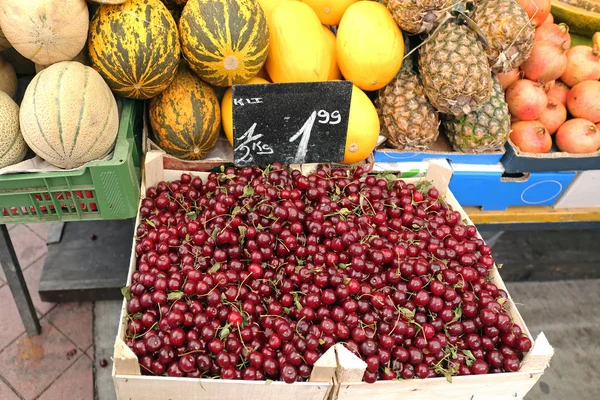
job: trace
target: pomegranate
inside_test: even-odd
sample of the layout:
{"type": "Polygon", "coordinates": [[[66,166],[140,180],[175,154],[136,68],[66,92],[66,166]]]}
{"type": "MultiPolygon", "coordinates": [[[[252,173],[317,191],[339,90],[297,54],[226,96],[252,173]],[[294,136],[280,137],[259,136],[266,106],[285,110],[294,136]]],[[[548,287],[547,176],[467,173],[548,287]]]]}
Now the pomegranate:
{"type": "Polygon", "coordinates": [[[547,17],[544,21],[541,26],[543,26],[547,24],[553,24],[554,22],[554,18],[552,14],[550,12],[547,17]]]}
{"type": "Polygon", "coordinates": [[[529,17],[531,22],[534,27],[538,27],[542,25],[547,19],[551,9],[551,0],[516,0],[517,3],[521,5],[529,17]]]}
{"type": "Polygon", "coordinates": [[[550,134],[554,134],[559,128],[567,119],[567,111],[564,105],[558,100],[552,97],[548,97],[548,101],[547,108],[543,111],[538,120],[545,126],[550,134]]]}
{"type": "Polygon", "coordinates": [[[575,118],[566,122],[561,126],[556,134],[556,142],[557,146],[561,151],[580,154],[585,153],[592,153],[600,149],[600,131],[596,125],[586,119],[580,118],[575,118]]]}
{"type": "Polygon", "coordinates": [[[511,127],[512,131],[510,135],[510,139],[522,152],[537,153],[545,153],[549,152],[552,146],[552,139],[545,126],[540,121],[520,121],[512,124],[511,127]]]}
{"type": "Polygon", "coordinates": [[[535,81],[539,81],[545,83],[559,78],[564,72],[567,67],[567,57],[564,50],[560,48],[553,42],[547,40],[535,41],[530,57],[526,61],[522,63],[520,67],[524,74],[525,78],[535,81]]]}
{"type": "Polygon", "coordinates": [[[555,86],[556,82],[556,80],[552,80],[547,82],[544,84],[544,91],[547,93],[555,86]]]}
{"type": "Polygon", "coordinates": [[[505,73],[497,73],[496,76],[499,80],[501,84],[502,90],[506,90],[512,83],[522,78],[521,74],[518,68],[517,68],[505,73]]]}
{"type": "Polygon", "coordinates": [[[586,119],[594,123],[600,122],[600,82],[596,81],[583,81],[574,86],[569,92],[567,98],[567,108],[572,116],[586,119]]]}
{"type": "Polygon", "coordinates": [[[528,121],[537,119],[546,108],[547,102],[547,96],[541,84],[525,79],[520,79],[509,86],[505,95],[509,110],[512,116],[523,121],[528,121]]]}
{"type": "Polygon", "coordinates": [[[554,86],[547,90],[547,94],[548,98],[552,97],[559,101],[566,106],[567,97],[568,91],[569,93],[570,88],[561,81],[556,79],[554,86]]]}
{"type": "Polygon", "coordinates": [[[566,51],[567,62],[567,66],[560,78],[564,83],[571,87],[584,80],[596,80],[600,79],[600,52],[597,47],[592,48],[587,46],[576,46],[566,51]]]}
{"type": "Polygon", "coordinates": [[[569,27],[563,23],[558,24],[551,23],[553,24],[544,24],[538,28],[535,32],[535,41],[550,41],[556,44],[560,48],[566,50],[571,47],[571,38],[569,34],[569,27]]]}

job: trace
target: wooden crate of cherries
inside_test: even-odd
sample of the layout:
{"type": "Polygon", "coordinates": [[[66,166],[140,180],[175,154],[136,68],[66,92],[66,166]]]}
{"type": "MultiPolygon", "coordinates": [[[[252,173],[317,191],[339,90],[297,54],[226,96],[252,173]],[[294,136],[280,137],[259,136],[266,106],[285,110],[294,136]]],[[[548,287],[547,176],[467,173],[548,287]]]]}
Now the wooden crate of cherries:
{"type": "Polygon", "coordinates": [[[183,172],[178,180],[164,181],[146,189],[141,205],[135,239],[135,268],[124,294],[127,298],[123,340],[137,357],[142,375],[292,383],[308,381],[316,361],[335,345],[342,345],[365,363],[360,378],[365,382],[419,379],[490,374],[519,371],[524,357],[532,347],[532,341],[521,319],[498,276],[490,249],[456,203],[425,180],[399,178],[397,174],[370,174],[362,167],[349,169],[321,166],[307,175],[277,164],[267,167],[224,168],[221,172],[194,176],[183,172]]]}

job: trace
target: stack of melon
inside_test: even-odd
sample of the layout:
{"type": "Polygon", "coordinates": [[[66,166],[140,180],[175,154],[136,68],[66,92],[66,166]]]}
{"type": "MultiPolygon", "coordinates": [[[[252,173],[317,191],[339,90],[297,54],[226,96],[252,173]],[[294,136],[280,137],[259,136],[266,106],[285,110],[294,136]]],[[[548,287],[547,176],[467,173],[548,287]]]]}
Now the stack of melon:
{"type": "Polygon", "coordinates": [[[105,81],[95,70],[71,59],[80,59],[88,36],[89,12],[86,0],[33,0],[25,2],[16,0],[3,0],[0,9],[0,51],[13,47],[22,56],[32,61],[41,72],[35,76],[25,91],[20,108],[14,100],[17,87],[17,76],[12,66],[0,55],[0,90],[6,93],[0,93],[0,168],[23,161],[28,147],[48,162],[60,168],[76,168],[90,161],[104,158],[113,149],[118,129],[118,113],[115,98],[105,81]]]}
{"type": "MultiPolygon", "coordinates": [[[[2,0],[0,11],[0,51],[12,46],[20,54],[34,62],[39,73],[27,90],[21,111],[21,129],[25,140],[36,153],[55,165],[67,168],[79,165],[90,157],[100,158],[107,153],[107,138],[115,138],[112,92],[120,96],[148,101],[154,141],[167,152],[181,159],[194,160],[202,159],[214,148],[222,126],[232,144],[231,90],[220,104],[213,88],[240,84],[306,82],[347,79],[354,82],[350,114],[345,162],[357,162],[367,157],[375,146],[379,133],[379,122],[375,108],[364,92],[379,89],[391,81],[401,67],[403,51],[402,34],[386,7],[375,1],[339,0],[92,0],[89,4],[84,0],[2,0]],[[96,119],[86,120],[91,102],[99,103],[96,119]],[[82,65],[89,53],[89,64],[97,74],[82,65]]],[[[0,88],[14,96],[14,73],[0,61],[0,68],[10,71],[0,79],[0,88]]]]}
{"type": "MultiPolygon", "coordinates": [[[[354,0],[306,0],[302,1],[276,0],[257,0],[264,12],[268,28],[264,29],[262,21],[251,25],[269,41],[264,46],[268,51],[263,69],[259,71],[260,63],[254,63],[241,80],[227,82],[237,84],[244,83],[255,84],[322,81],[346,79],[354,82],[344,163],[353,163],[365,159],[375,147],[380,129],[376,109],[363,91],[377,90],[389,83],[400,69],[404,49],[402,35],[388,10],[378,2],[358,2],[354,0]]],[[[222,101],[222,125],[228,139],[233,146],[231,92],[229,88],[222,101]]],[[[193,4],[217,2],[190,0],[183,10],[180,28],[186,56],[185,38],[189,31],[184,29],[187,11],[193,4]]],[[[235,56],[234,52],[222,48],[221,53],[235,56]]],[[[251,56],[251,60],[261,61],[265,59],[261,57],[251,56]]],[[[206,37],[209,43],[217,42],[216,38],[206,37]]],[[[240,2],[251,4],[256,0],[245,0],[240,2]]],[[[206,59],[212,59],[210,52],[206,59]]],[[[247,18],[241,14],[237,18],[247,18]]],[[[222,84],[224,81],[211,83],[222,84]]],[[[227,69],[227,59],[224,63],[227,69]]]]}
{"type": "MultiPolygon", "coordinates": [[[[221,127],[214,117],[219,115],[227,137],[233,145],[231,98],[231,89],[226,92],[220,106],[211,87],[229,87],[236,84],[257,84],[337,80],[345,78],[354,82],[345,162],[352,163],[366,158],[374,148],[379,134],[379,123],[375,108],[363,91],[377,90],[390,82],[400,68],[403,52],[402,34],[387,9],[379,3],[352,0],[332,1],[240,0],[234,2],[222,0],[163,0],[167,11],[178,20],[178,27],[165,26],[152,16],[151,20],[163,28],[160,57],[154,63],[162,65],[159,76],[148,81],[132,80],[129,68],[127,80],[123,78],[123,68],[109,61],[123,59],[129,65],[149,58],[155,54],[130,44],[127,18],[118,17],[131,1],[119,6],[102,6],[98,12],[107,16],[93,16],[89,45],[93,64],[107,80],[114,90],[119,90],[129,82],[139,91],[152,89],[150,104],[150,120],[153,130],[153,138],[162,149],[179,158],[190,160],[203,159],[215,145],[221,127]],[[169,62],[176,59],[165,38],[171,34],[178,35],[183,56],[190,69],[183,67],[173,73],[169,62]],[[118,37],[107,29],[115,24],[122,28],[118,37]],[[329,26],[338,26],[338,38],[329,26]],[[168,81],[170,85],[165,91],[160,84],[168,81]],[[117,78],[121,81],[111,85],[111,77],[117,78]],[[97,49],[105,50],[98,57],[97,49]],[[152,98],[155,91],[161,92],[152,98]]],[[[132,3],[144,2],[149,7],[152,0],[137,0],[132,3]]],[[[163,15],[161,21],[172,21],[163,15]]]]}

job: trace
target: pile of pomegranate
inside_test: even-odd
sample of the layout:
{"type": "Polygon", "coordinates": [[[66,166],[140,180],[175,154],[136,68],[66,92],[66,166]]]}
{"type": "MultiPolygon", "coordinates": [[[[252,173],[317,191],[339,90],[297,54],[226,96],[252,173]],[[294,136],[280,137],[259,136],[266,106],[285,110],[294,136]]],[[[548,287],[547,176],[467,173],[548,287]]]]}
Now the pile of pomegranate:
{"type": "Polygon", "coordinates": [[[518,69],[498,75],[503,87],[513,123],[510,139],[522,152],[539,153],[548,153],[552,148],[554,135],[556,147],[561,151],[575,154],[592,153],[600,149],[600,57],[600,34],[595,35],[592,47],[582,45],[571,47],[571,40],[568,26],[563,23],[557,25],[550,20],[537,27],[535,34],[535,42],[530,56],[518,69]]]}
{"type": "Polygon", "coordinates": [[[143,374],[252,380],[282,380],[288,383],[308,380],[315,363],[328,348],[340,342],[367,363],[364,381],[421,378],[517,371],[524,354],[530,350],[531,341],[507,313],[507,293],[490,281],[489,272],[495,267],[490,248],[478,237],[476,227],[463,224],[460,213],[452,209],[434,188],[423,182],[418,185],[405,182],[394,175],[373,176],[363,168],[337,169],[325,166],[306,176],[276,164],[265,169],[251,167],[223,169],[204,180],[184,173],[178,181],[164,182],[148,189],[139,209],[140,221],[136,233],[137,269],[125,291],[128,315],[126,342],[139,359],[143,374]]]}

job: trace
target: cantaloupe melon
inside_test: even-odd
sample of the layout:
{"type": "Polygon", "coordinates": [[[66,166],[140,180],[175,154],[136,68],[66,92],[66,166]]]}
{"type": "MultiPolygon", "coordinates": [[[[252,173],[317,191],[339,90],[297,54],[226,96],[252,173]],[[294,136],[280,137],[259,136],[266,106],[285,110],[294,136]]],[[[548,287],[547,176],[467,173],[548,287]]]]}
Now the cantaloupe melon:
{"type": "Polygon", "coordinates": [[[63,168],[76,168],[90,161],[104,158],[112,149],[118,132],[119,120],[116,101],[108,86],[95,70],[73,61],[65,61],[50,66],[36,75],[27,88],[21,105],[20,116],[21,130],[25,140],[32,150],[51,164],[63,168]]]}
{"type": "Polygon", "coordinates": [[[0,91],[0,168],[15,164],[23,160],[26,154],[27,148],[26,144],[20,131],[19,122],[19,106],[5,93],[0,91]]]}
{"type": "Polygon", "coordinates": [[[14,69],[11,64],[6,61],[4,57],[0,53],[0,91],[7,93],[10,97],[14,99],[17,89],[17,77],[14,69]]]}
{"type": "Polygon", "coordinates": [[[1,26],[0,29],[0,51],[3,51],[12,47],[12,46],[8,40],[7,40],[2,31],[1,26]]]}
{"type": "MultiPolygon", "coordinates": [[[[77,55],[72,59],[69,61],[76,61],[82,64],[87,66],[91,66],[91,62],[89,58],[89,54],[87,48],[87,46],[83,46],[85,47],[82,49],[78,55],[77,55]]],[[[48,67],[48,65],[45,65],[35,64],[35,73],[38,73],[44,69],[48,67]]]]}
{"type": "Polygon", "coordinates": [[[31,0],[27,1],[19,0],[3,0],[0,10],[0,24],[6,37],[19,53],[38,64],[47,65],[74,58],[81,50],[87,40],[89,20],[89,12],[85,0],[31,0]]]}
{"type": "Polygon", "coordinates": [[[36,73],[35,68],[35,64],[30,60],[24,57],[13,48],[11,48],[2,52],[2,56],[12,65],[17,75],[33,75],[36,73]]]}

